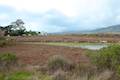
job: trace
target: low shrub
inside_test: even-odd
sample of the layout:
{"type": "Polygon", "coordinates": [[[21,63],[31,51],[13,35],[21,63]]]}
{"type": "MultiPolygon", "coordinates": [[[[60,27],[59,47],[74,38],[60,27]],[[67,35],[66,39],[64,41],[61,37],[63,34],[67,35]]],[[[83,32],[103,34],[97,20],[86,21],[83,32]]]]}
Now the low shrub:
{"type": "Polygon", "coordinates": [[[64,73],[66,72],[60,70],[56,71],[53,75],[53,80],[69,80],[67,78],[67,74],[64,73]]]}
{"type": "Polygon", "coordinates": [[[0,73],[0,80],[5,80],[5,75],[2,73],[0,73]]]}
{"type": "Polygon", "coordinates": [[[6,45],[6,41],[5,37],[0,37],[0,47],[2,47],[6,45]]]}
{"type": "Polygon", "coordinates": [[[53,80],[53,79],[50,75],[46,74],[39,74],[38,76],[38,80],[53,80]]]}
{"type": "Polygon", "coordinates": [[[0,53],[0,69],[3,70],[9,70],[10,67],[16,65],[17,63],[17,58],[15,54],[11,53],[0,53]]]}
{"type": "Polygon", "coordinates": [[[106,48],[101,49],[101,50],[96,53],[97,54],[94,59],[94,63],[96,64],[98,68],[107,69],[105,68],[109,69],[116,70],[120,64],[120,45],[113,45],[111,46],[110,46],[106,48]]]}
{"type": "Polygon", "coordinates": [[[5,37],[0,37],[0,40],[6,40],[5,37]]]}
{"type": "Polygon", "coordinates": [[[4,41],[0,41],[0,47],[2,47],[6,45],[6,42],[4,41]]]}
{"type": "Polygon", "coordinates": [[[90,64],[80,63],[78,65],[77,63],[75,70],[74,68],[74,73],[81,76],[86,75],[90,76],[96,73],[96,67],[90,64]]]}
{"type": "Polygon", "coordinates": [[[54,71],[59,69],[66,70],[72,70],[70,69],[74,68],[74,64],[68,60],[63,57],[59,55],[54,55],[56,56],[51,57],[48,62],[48,67],[49,69],[54,71]]]}
{"type": "Polygon", "coordinates": [[[13,39],[8,38],[4,37],[0,37],[0,47],[2,47],[12,45],[16,43],[13,39]]]}
{"type": "Polygon", "coordinates": [[[92,53],[88,55],[90,56],[88,57],[90,57],[92,62],[96,65],[97,69],[98,72],[105,71],[103,70],[108,70],[113,71],[114,74],[112,75],[114,79],[115,80],[117,80],[117,78],[120,78],[120,45],[113,45],[109,46],[98,51],[94,51],[93,55],[92,53]]]}

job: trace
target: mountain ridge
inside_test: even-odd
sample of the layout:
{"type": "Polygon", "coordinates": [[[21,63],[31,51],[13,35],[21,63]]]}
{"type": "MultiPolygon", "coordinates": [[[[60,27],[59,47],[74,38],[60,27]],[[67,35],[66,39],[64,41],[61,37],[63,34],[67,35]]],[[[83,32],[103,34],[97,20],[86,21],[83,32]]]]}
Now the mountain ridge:
{"type": "Polygon", "coordinates": [[[98,33],[120,33],[120,24],[116,25],[114,25],[103,28],[96,29],[89,32],[98,33]]]}
{"type": "Polygon", "coordinates": [[[120,24],[116,25],[114,25],[102,28],[100,28],[92,30],[88,30],[74,31],[67,31],[63,32],[51,33],[54,34],[95,34],[104,33],[108,33],[112,34],[110,33],[115,34],[120,34],[120,24]]]}

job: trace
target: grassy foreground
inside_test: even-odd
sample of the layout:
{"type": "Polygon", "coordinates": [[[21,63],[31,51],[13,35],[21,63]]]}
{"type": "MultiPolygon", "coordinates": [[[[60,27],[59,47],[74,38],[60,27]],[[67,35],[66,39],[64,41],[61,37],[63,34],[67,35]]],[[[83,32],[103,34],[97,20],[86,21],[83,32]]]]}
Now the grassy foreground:
{"type": "Polygon", "coordinates": [[[0,80],[119,80],[120,78],[120,45],[112,45],[110,46],[97,51],[89,51],[87,54],[89,57],[91,61],[91,64],[85,64],[81,63],[75,64],[68,59],[61,55],[57,55],[50,57],[50,58],[46,64],[42,66],[34,67],[33,65],[33,68],[29,70],[24,70],[22,66],[16,65],[17,61],[17,57],[12,53],[4,53],[0,55],[0,60],[1,64],[7,64],[2,66],[1,65],[0,71],[1,69],[0,76],[0,80]],[[11,69],[14,67],[15,69],[16,67],[18,68],[17,70],[11,69]],[[19,68],[17,67],[19,66],[19,68]],[[6,72],[7,70],[7,74],[6,72]],[[11,67],[12,65],[12,68],[11,67]]]}

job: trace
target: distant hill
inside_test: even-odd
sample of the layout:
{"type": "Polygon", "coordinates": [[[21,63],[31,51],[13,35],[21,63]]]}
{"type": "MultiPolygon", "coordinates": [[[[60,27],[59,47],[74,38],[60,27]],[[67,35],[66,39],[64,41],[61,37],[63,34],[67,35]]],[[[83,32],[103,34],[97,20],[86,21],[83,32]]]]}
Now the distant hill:
{"type": "Polygon", "coordinates": [[[114,25],[103,28],[101,28],[93,30],[90,30],[86,31],[88,30],[84,31],[69,31],[63,32],[51,33],[54,34],[92,34],[103,33],[107,33],[120,34],[120,24],[118,25],[114,25]]]}
{"type": "Polygon", "coordinates": [[[104,27],[106,28],[100,28],[95,30],[89,31],[92,33],[120,33],[120,25],[112,25],[114,26],[104,27]]]}

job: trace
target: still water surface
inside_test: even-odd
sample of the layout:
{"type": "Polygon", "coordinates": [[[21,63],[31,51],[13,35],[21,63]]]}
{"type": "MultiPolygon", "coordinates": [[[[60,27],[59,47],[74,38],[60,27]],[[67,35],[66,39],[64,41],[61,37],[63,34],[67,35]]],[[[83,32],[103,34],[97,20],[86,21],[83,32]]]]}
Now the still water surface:
{"type": "Polygon", "coordinates": [[[92,45],[94,44],[89,44],[87,45],[80,45],[80,48],[88,49],[93,50],[98,50],[102,48],[109,46],[105,44],[98,44],[92,45]]]}

